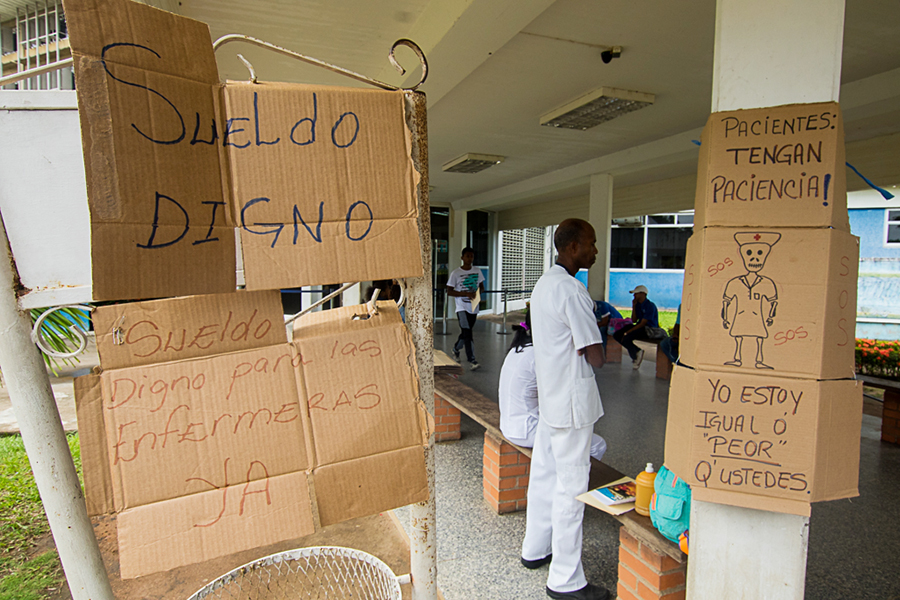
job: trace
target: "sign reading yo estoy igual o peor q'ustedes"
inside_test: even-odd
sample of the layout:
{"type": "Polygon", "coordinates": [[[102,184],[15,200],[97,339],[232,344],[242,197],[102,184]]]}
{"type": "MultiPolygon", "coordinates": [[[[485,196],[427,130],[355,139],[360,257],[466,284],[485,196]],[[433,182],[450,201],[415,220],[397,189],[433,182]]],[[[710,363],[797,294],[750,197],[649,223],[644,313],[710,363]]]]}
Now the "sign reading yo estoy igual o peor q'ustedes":
{"type": "Polygon", "coordinates": [[[406,99],[403,92],[281,84],[219,84],[208,25],[127,0],[66,0],[65,5],[76,73],[91,224],[92,292],[94,300],[134,299],[234,291],[236,284],[235,228],[241,247],[247,289],[266,289],[422,275],[423,269],[418,237],[416,187],[420,178],[411,158],[411,133],[406,124],[406,99]]]}
{"type": "Polygon", "coordinates": [[[679,367],[674,370],[670,390],[666,437],[665,460],[667,466],[692,487],[693,497],[700,500],[749,508],[809,516],[811,502],[858,496],[859,456],[859,436],[862,414],[862,385],[853,379],[833,380],[791,379],[751,372],[725,372],[679,367]]]}
{"type": "Polygon", "coordinates": [[[846,172],[843,124],[839,104],[828,102],[713,113],[709,117],[701,139],[695,207],[695,226],[829,227],[849,231],[846,198],[846,172]]]}

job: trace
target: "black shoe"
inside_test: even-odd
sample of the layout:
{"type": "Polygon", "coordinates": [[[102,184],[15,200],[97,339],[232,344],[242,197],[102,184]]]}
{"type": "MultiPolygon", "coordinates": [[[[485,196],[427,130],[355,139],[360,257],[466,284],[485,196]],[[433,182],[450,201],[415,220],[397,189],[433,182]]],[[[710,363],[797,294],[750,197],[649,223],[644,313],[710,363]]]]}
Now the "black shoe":
{"type": "Polygon", "coordinates": [[[610,596],[609,592],[605,588],[588,583],[585,587],[575,591],[569,592],[557,592],[552,590],[548,587],[546,590],[548,596],[555,599],[586,600],[608,600],[610,596]]]}
{"type": "Polygon", "coordinates": [[[533,560],[528,560],[524,558],[521,558],[521,563],[527,568],[533,570],[541,567],[545,565],[550,563],[552,559],[552,553],[542,558],[533,560]]]}

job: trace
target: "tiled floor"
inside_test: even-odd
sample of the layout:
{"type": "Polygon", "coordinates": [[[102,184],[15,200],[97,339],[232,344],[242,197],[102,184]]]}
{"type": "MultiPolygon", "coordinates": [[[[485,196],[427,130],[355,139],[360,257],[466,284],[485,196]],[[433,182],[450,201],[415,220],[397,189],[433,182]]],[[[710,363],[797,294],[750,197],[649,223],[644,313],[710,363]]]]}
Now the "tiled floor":
{"type": "MultiPolygon", "coordinates": [[[[811,519],[806,588],[806,599],[894,600],[900,597],[900,577],[897,566],[900,555],[900,447],[880,442],[880,417],[865,414],[861,439],[860,497],[814,505],[811,519]]],[[[437,488],[438,582],[446,600],[545,598],[546,567],[530,573],[517,562],[524,530],[524,513],[497,516],[482,499],[481,482],[483,428],[464,417],[462,441],[439,444],[436,450],[437,488]]],[[[623,472],[637,474],[647,462],[662,463],[667,403],[668,382],[655,379],[655,366],[649,357],[636,373],[628,360],[619,366],[611,364],[596,372],[605,412],[595,429],[608,440],[609,448],[604,461],[623,472]]],[[[618,524],[613,519],[588,507],[585,514],[584,566],[589,580],[614,590],[617,577],[618,524]]],[[[498,335],[501,326],[480,318],[475,329],[476,356],[482,366],[477,372],[466,371],[461,380],[488,397],[495,398],[500,369],[511,335],[498,335]]],[[[445,336],[440,325],[436,326],[435,347],[449,352],[459,330],[451,323],[445,336]]],[[[867,413],[877,412],[878,405],[869,401],[867,413]]]]}

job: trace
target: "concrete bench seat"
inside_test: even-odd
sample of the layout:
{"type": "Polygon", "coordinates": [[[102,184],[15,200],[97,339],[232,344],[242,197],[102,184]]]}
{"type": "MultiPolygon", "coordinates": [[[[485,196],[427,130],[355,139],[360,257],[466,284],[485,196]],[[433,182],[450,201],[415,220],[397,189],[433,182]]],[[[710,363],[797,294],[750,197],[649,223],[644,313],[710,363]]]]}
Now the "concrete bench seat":
{"type": "MultiPolygon", "coordinates": [[[[461,412],[466,414],[485,428],[483,464],[483,495],[488,504],[499,514],[525,510],[527,503],[526,497],[532,450],[511,443],[499,432],[500,413],[498,404],[450,375],[435,373],[435,403],[436,441],[460,440],[460,426],[461,412]]],[[[613,517],[623,525],[620,529],[619,571],[618,598],[663,598],[673,600],[684,597],[687,558],[677,545],[660,535],[649,518],[632,511],[613,517]],[[643,594],[638,596],[639,587],[643,594]]],[[[589,490],[624,477],[618,470],[591,457],[589,490]]]]}
{"type": "MultiPolygon", "coordinates": [[[[670,360],[660,348],[659,345],[662,340],[638,340],[634,343],[649,353],[655,352],[656,378],[666,380],[670,380],[673,366],[670,360]]],[[[623,354],[627,355],[622,346],[611,336],[608,339],[606,351],[606,358],[608,363],[621,363],[623,354]]],[[[650,357],[645,356],[645,362],[650,357]]]]}
{"type": "Polygon", "coordinates": [[[857,379],[862,381],[864,385],[884,390],[882,417],[881,441],[900,445],[900,382],[870,376],[857,373],[857,379]]]}

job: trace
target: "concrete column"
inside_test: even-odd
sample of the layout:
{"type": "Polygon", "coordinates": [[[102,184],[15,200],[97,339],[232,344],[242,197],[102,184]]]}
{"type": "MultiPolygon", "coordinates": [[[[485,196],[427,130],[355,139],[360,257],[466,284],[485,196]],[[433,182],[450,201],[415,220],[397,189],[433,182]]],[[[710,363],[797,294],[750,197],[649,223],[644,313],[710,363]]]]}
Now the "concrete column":
{"type": "MultiPolygon", "coordinates": [[[[844,0],[823,0],[812,5],[805,0],[718,0],[716,27],[712,111],[721,111],[796,103],[805,103],[838,100],[840,77],[844,7],[844,0]]],[[[751,599],[800,600],[804,598],[809,518],[693,501],[691,514],[690,559],[688,568],[687,597],[691,600],[751,599]]]]}
{"type": "Polygon", "coordinates": [[[450,273],[461,265],[460,261],[462,249],[468,245],[468,240],[466,235],[467,225],[467,211],[463,209],[450,208],[450,236],[448,247],[448,265],[450,273]]]}
{"type": "Polygon", "coordinates": [[[595,300],[608,300],[609,294],[609,276],[612,210],[613,198],[613,177],[609,174],[593,174],[590,180],[590,191],[588,219],[596,231],[598,255],[595,263],[589,272],[588,280],[589,284],[588,288],[591,295],[595,300]]]}

